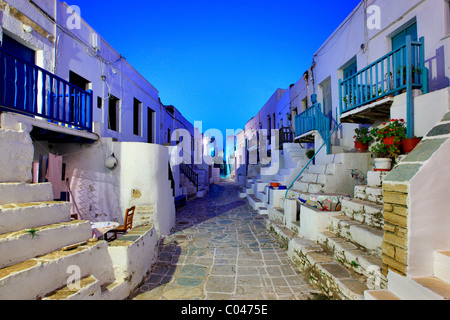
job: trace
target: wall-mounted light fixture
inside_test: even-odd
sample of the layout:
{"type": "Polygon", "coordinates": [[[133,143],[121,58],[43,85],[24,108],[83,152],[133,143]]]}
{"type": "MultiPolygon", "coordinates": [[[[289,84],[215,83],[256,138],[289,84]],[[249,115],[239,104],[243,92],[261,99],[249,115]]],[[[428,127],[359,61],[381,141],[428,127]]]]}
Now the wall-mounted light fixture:
{"type": "Polygon", "coordinates": [[[105,160],[105,165],[108,169],[112,170],[116,168],[118,164],[118,162],[116,158],[115,157],[114,152],[112,155],[105,160]]]}
{"type": "Polygon", "coordinates": [[[25,24],[24,23],[22,27],[24,31],[24,32],[28,33],[32,33],[33,32],[33,28],[29,25],[25,24]]]}

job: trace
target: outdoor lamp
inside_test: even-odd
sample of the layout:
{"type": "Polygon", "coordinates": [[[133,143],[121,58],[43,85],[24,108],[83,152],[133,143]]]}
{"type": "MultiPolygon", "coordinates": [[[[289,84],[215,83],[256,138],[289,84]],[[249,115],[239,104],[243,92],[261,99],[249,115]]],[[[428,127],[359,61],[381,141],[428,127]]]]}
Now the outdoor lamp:
{"type": "Polygon", "coordinates": [[[29,25],[23,24],[22,29],[23,27],[23,29],[26,33],[30,33],[33,32],[33,28],[29,25]]]}
{"type": "Polygon", "coordinates": [[[109,169],[111,170],[117,167],[118,163],[116,157],[115,159],[114,152],[112,155],[105,160],[105,166],[109,169]]]}

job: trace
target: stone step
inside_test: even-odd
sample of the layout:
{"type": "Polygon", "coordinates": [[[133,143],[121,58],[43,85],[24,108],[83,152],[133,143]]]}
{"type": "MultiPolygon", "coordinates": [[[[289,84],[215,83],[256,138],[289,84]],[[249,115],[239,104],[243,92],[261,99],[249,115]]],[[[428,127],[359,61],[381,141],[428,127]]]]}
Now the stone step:
{"type": "Polygon", "coordinates": [[[32,229],[33,233],[28,230],[16,231],[0,235],[0,268],[7,267],[19,263],[28,259],[49,253],[70,245],[86,241],[92,237],[92,231],[90,221],[80,221],[76,220],[50,225],[48,225],[32,229]]]}
{"type": "Polygon", "coordinates": [[[40,227],[46,225],[54,224],[70,220],[71,215],[70,212],[71,204],[67,202],[46,201],[48,202],[17,203],[0,205],[0,234],[18,231],[35,227],[40,227]]]}
{"type": "Polygon", "coordinates": [[[372,202],[378,204],[383,205],[383,191],[382,187],[364,186],[355,186],[355,198],[360,200],[372,202]]]}
{"type": "Polygon", "coordinates": [[[312,165],[308,166],[307,170],[307,173],[326,174],[334,174],[335,172],[335,164],[318,164],[316,165],[312,165]]]}
{"type": "Polygon", "coordinates": [[[247,195],[247,199],[250,205],[253,209],[253,210],[258,211],[259,208],[265,208],[265,207],[264,203],[255,196],[253,195],[247,195]]]}
{"type": "Polygon", "coordinates": [[[367,285],[365,277],[359,275],[351,270],[347,269],[337,262],[331,253],[326,250],[316,243],[305,239],[295,238],[289,242],[288,254],[292,260],[310,280],[314,284],[320,287],[325,294],[333,299],[352,300],[363,300],[365,291],[369,289],[367,285]]]}
{"type": "Polygon", "coordinates": [[[389,272],[388,277],[388,289],[402,300],[450,300],[450,284],[433,276],[413,278],[405,277],[394,272],[389,272]]]}
{"type": "Polygon", "coordinates": [[[256,198],[261,201],[264,202],[265,198],[266,195],[264,191],[261,191],[256,193],[256,198]]]}
{"type": "Polygon", "coordinates": [[[352,219],[373,227],[378,228],[382,228],[384,224],[383,213],[383,207],[382,205],[367,201],[356,199],[350,200],[342,200],[342,214],[352,219]]]}
{"type": "Polygon", "coordinates": [[[242,199],[246,198],[247,194],[246,189],[244,188],[240,188],[238,191],[238,196],[241,200],[242,199]]]}
{"type": "Polygon", "coordinates": [[[324,186],[323,184],[315,183],[311,183],[299,181],[296,181],[293,186],[293,189],[300,192],[307,193],[316,193],[314,194],[320,193],[324,193],[324,186]]]}
{"type": "Polygon", "coordinates": [[[340,214],[336,214],[330,218],[330,222],[329,231],[344,239],[356,244],[361,247],[369,253],[381,258],[382,254],[382,247],[384,231],[383,230],[368,226],[340,214]]]}
{"type": "MultiPolygon", "coordinates": [[[[318,243],[332,253],[335,258],[340,264],[354,272],[367,278],[372,277],[376,274],[381,275],[382,262],[381,258],[371,255],[354,244],[346,240],[331,232],[323,232],[319,234],[318,243]]],[[[374,284],[376,280],[383,280],[381,279],[373,279],[374,284]]]]}
{"type": "Polygon", "coordinates": [[[266,207],[259,207],[258,209],[258,213],[261,215],[268,215],[269,211],[266,207]]]}
{"type": "Polygon", "coordinates": [[[81,277],[92,274],[102,283],[112,282],[114,278],[114,273],[111,265],[108,264],[109,259],[107,242],[103,241],[89,243],[70,250],[58,250],[45,255],[30,259],[8,267],[0,269],[0,300],[24,300],[41,299],[47,294],[67,284],[69,277],[74,275],[73,266],[79,267],[81,277]],[[104,261],[99,268],[98,261],[104,261]]]}
{"type": "Polygon", "coordinates": [[[46,295],[42,300],[99,300],[101,297],[101,285],[99,281],[94,276],[90,275],[79,280],[79,284],[69,284],[46,295]]]}
{"type": "Polygon", "coordinates": [[[268,206],[268,213],[269,219],[273,220],[277,222],[282,223],[284,222],[284,208],[268,206]]]}
{"type": "Polygon", "coordinates": [[[327,174],[309,173],[304,173],[302,176],[301,181],[303,182],[312,183],[316,183],[324,185],[327,183],[327,174]]]}
{"type": "Polygon", "coordinates": [[[27,184],[29,183],[0,183],[0,205],[15,203],[27,203],[43,201],[54,201],[53,191],[51,183],[27,184]]]}
{"type": "Polygon", "coordinates": [[[369,171],[367,173],[367,182],[369,186],[380,187],[381,187],[385,177],[387,176],[389,172],[369,171]]]}
{"type": "Polygon", "coordinates": [[[283,144],[283,150],[286,151],[303,150],[304,152],[304,149],[299,145],[301,144],[295,143],[287,143],[283,144]]]}
{"type": "Polygon", "coordinates": [[[300,198],[304,200],[311,201],[316,201],[319,199],[324,200],[322,201],[327,201],[328,199],[334,203],[341,202],[343,201],[341,200],[351,200],[351,197],[349,195],[340,193],[314,193],[302,192],[298,190],[294,190],[290,189],[288,193],[288,197],[297,199],[300,198]]]}
{"type": "Polygon", "coordinates": [[[401,300],[401,299],[390,291],[386,289],[382,290],[368,290],[364,292],[364,294],[365,300],[372,301],[372,300],[383,301],[388,301],[401,300]]]}
{"type": "Polygon", "coordinates": [[[450,283],[450,251],[438,251],[434,252],[434,263],[433,268],[434,276],[442,280],[450,283]]]}

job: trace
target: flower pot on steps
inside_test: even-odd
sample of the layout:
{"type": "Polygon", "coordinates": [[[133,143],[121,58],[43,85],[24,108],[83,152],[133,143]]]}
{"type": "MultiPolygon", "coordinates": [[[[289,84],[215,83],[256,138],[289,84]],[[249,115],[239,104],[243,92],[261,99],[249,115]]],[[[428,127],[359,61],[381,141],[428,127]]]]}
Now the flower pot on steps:
{"type": "Polygon", "coordinates": [[[402,142],[403,149],[405,153],[409,153],[413,151],[416,146],[421,142],[422,138],[412,138],[408,139],[404,139],[402,142]]]}
{"type": "Polygon", "coordinates": [[[374,161],[374,171],[382,171],[386,172],[387,171],[391,171],[392,167],[392,159],[388,158],[375,158],[374,161]]]}
{"type": "Polygon", "coordinates": [[[357,141],[355,141],[355,149],[359,152],[364,152],[368,151],[368,143],[361,143],[357,141]]]}

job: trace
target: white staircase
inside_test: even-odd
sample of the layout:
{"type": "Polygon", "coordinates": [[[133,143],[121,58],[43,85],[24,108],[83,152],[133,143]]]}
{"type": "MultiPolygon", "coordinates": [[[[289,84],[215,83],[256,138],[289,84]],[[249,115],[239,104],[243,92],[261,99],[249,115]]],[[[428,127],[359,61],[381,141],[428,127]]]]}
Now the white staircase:
{"type": "MultiPolygon", "coordinates": [[[[294,197],[279,202],[284,205],[284,210],[278,210],[281,215],[285,215],[284,219],[273,219],[269,222],[271,230],[276,230],[280,238],[289,244],[289,256],[303,271],[307,273],[312,282],[320,286],[327,295],[336,299],[363,300],[365,290],[385,288],[387,280],[381,275],[382,262],[381,258],[383,237],[382,200],[380,185],[370,186],[355,186],[354,198],[342,194],[312,193],[296,191],[290,194],[294,197]],[[323,212],[315,199],[319,198],[332,201],[328,206],[333,208],[337,207],[338,211],[323,212]],[[300,221],[293,222],[295,212],[300,215],[300,221]],[[305,204],[300,204],[296,197],[310,201],[305,204]],[[335,201],[341,202],[341,210],[336,206],[335,201]]],[[[382,179],[377,172],[378,180],[380,184],[382,179]]],[[[326,172],[326,167],[322,166],[322,170],[326,172]]],[[[371,181],[375,181],[371,174],[371,181]]]]}
{"type": "Polygon", "coordinates": [[[130,253],[129,246],[144,248],[144,240],[146,251],[133,249],[139,257],[148,254],[156,245],[155,231],[153,226],[144,226],[142,230],[132,229],[133,240],[124,241],[120,239],[109,244],[105,241],[91,242],[92,234],[91,223],[87,221],[71,220],[70,203],[53,201],[53,189],[50,183],[31,184],[31,164],[33,160],[33,144],[27,131],[15,131],[0,128],[0,148],[9,154],[1,156],[0,185],[0,300],[67,299],[122,299],[126,298],[136,281],[141,281],[142,273],[140,261],[134,261],[135,268],[130,271],[128,259],[136,259],[135,255],[130,253]],[[135,279],[131,280],[128,272],[133,272],[135,279]],[[73,282],[80,284],[72,287],[73,282]]]}
{"type": "Polygon", "coordinates": [[[450,250],[445,251],[436,251],[433,255],[434,270],[432,276],[416,277],[412,278],[403,276],[391,271],[388,275],[388,287],[384,290],[369,290],[365,292],[365,299],[368,300],[450,300],[450,250]]]}

